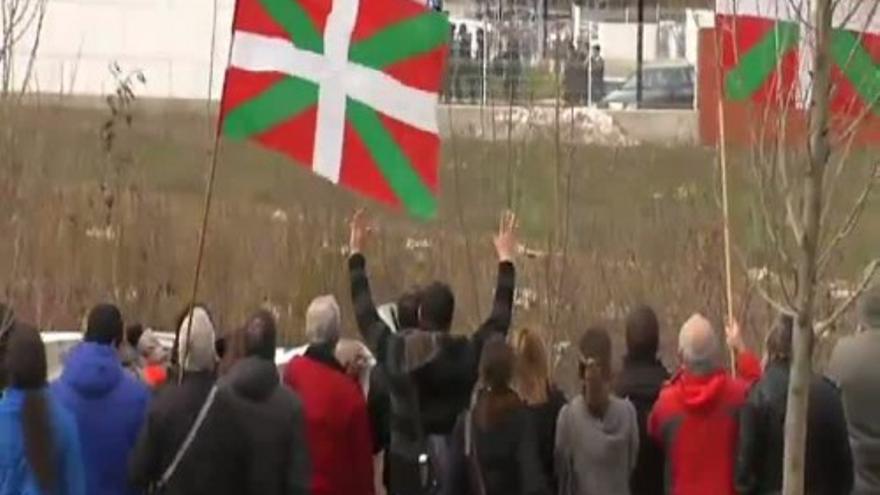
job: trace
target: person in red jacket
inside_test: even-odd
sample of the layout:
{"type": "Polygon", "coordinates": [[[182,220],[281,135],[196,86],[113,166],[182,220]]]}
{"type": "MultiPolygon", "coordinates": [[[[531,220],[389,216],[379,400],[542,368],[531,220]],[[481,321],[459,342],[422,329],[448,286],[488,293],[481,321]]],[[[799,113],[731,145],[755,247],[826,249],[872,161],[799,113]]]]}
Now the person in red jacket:
{"type": "Polygon", "coordinates": [[[283,380],[302,400],[305,414],[306,434],[312,469],[310,488],[310,495],[374,495],[372,439],[365,398],[356,381],[350,378],[336,359],[334,353],[340,334],[340,310],[334,296],[323,296],[315,299],[308,308],[306,316],[306,335],[310,343],[304,355],[293,359],[286,367],[283,380]]]}
{"type": "MultiPolygon", "coordinates": [[[[750,382],[760,377],[760,366],[757,359],[740,345],[733,348],[737,351],[737,375],[745,378],[734,378],[721,365],[722,345],[710,322],[702,315],[694,315],[682,327],[679,338],[679,353],[682,365],[677,374],[664,386],[648,420],[648,433],[664,449],[666,468],[666,494],[671,495],[735,495],[734,474],[739,425],[739,411],[744,406],[750,382]]],[[[738,341],[739,328],[734,322],[728,330],[728,341],[732,344],[738,341]]]]}

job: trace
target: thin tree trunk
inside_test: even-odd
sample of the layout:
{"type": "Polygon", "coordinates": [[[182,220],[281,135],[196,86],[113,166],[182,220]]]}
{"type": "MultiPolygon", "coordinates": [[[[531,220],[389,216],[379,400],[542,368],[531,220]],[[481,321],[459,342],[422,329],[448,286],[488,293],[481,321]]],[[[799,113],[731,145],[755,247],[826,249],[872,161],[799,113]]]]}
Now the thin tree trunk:
{"type": "Polygon", "coordinates": [[[800,240],[801,252],[798,269],[797,318],[793,340],[793,356],[786,414],[783,495],[804,495],[804,486],[807,414],[810,384],[812,375],[813,320],[817,263],[817,246],[821,231],[821,219],[824,175],[830,155],[828,135],[830,81],[830,68],[828,54],[832,17],[832,0],[813,0],[811,18],[815,35],[815,45],[813,69],[814,76],[811,96],[809,156],[809,167],[804,183],[803,236],[800,240]]]}

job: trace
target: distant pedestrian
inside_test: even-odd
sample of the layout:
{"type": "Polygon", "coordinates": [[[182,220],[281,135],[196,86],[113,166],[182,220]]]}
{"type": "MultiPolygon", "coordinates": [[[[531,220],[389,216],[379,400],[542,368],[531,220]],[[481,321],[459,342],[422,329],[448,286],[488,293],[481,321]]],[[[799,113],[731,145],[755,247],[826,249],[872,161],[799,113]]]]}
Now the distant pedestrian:
{"type": "MultiPolygon", "coordinates": [[[[334,296],[322,296],[311,302],[306,313],[306,335],[310,343],[304,356],[293,358],[287,366],[284,375],[284,381],[302,400],[311,466],[310,495],[373,495],[374,489],[372,450],[373,444],[364,390],[360,387],[359,377],[348,377],[346,368],[337,360],[335,354],[341,331],[341,312],[334,296]]],[[[353,373],[357,373],[355,362],[347,362],[353,373]]]]}
{"type": "MultiPolygon", "coordinates": [[[[741,417],[736,474],[736,487],[739,495],[771,495],[781,493],[783,481],[783,467],[785,428],[792,347],[793,319],[783,315],[768,337],[766,347],[767,365],[763,377],[752,388],[741,417]]],[[[838,390],[828,379],[815,375],[810,385],[804,477],[805,493],[812,495],[850,495],[853,487],[853,467],[843,406],[838,390]]]]}
{"type": "Polygon", "coordinates": [[[219,391],[216,382],[215,328],[208,310],[200,305],[192,309],[191,333],[189,313],[179,324],[180,343],[178,361],[182,370],[182,384],[172,382],[161,389],[150,405],[148,417],[130,461],[130,476],[134,485],[143,489],[151,488],[164,495],[238,495],[245,492],[245,439],[227,393],[219,391]],[[194,431],[191,443],[186,445],[184,440],[194,431]],[[178,463],[173,469],[174,459],[182,454],[178,463]],[[200,414],[204,418],[198,422],[200,414]]]}
{"type": "Polygon", "coordinates": [[[549,352],[540,334],[530,329],[525,328],[513,333],[511,340],[515,357],[515,362],[512,386],[523,400],[534,426],[538,454],[544,477],[553,493],[557,492],[557,482],[554,467],[554,450],[556,426],[560,411],[566,402],[565,395],[550,381],[551,369],[549,352]]]}
{"type": "Polygon", "coordinates": [[[647,306],[639,306],[628,314],[625,325],[627,349],[622,368],[616,379],[615,392],[618,396],[629,400],[635,406],[639,428],[639,454],[637,463],[631,478],[631,492],[638,495],[664,495],[664,462],[663,451],[655,442],[651,441],[647,431],[647,420],[664,384],[671,376],[658,357],[660,331],[659,322],[653,309],[647,306]]]}
{"type": "Polygon", "coordinates": [[[549,495],[551,491],[547,485],[539,457],[533,420],[525,404],[511,387],[516,359],[511,348],[500,336],[494,336],[485,344],[480,364],[480,380],[476,392],[473,406],[459,418],[453,436],[449,474],[442,493],[449,495],[549,495]]]}
{"type": "Polygon", "coordinates": [[[123,369],[117,350],[123,338],[123,321],[119,310],[111,304],[99,304],[90,311],[83,341],[70,352],[60,379],[52,384],[53,395],[75,416],[78,426],[85,469],[88,495],[133,495],[139,492],[129,484],[127,462],[143,424],[150,395],[148,389],[123,369]]]}
{"type": "Polygon", "coordinates": [[[38,332],[30,329],[18,329],[9,336],[6,363],[10,387],[0,401],[0,495],[87,495],[84,469],[76,422],[72,415],[57,402],[48,390],[46,351],[38,332]]]}
{"type": "Polygon", "coordinates": [[[601,46],[597,44],[592,47],[588,65],[592,105],[595,105],[602,101],[605,95],[605,61],[601,54],[601,46]]]}
{"type": "Polygon", "coordinates": [[[246,441],[243,445],[246,461],[243,467],[246,473],[247,485],[244,495],[305,495],[309,493],[309,455],[301,401],[294,393],[282,385],[274,362],[277,334],[275,319],[268,311],[260,310],[250,318],[242,331],[243,357],[234,364],[223,379],[224,384],[228,386],[237,419],[243,426],[246,441]]]}
{"type": "Polygon", "coordinates": [[[739,416],[745,404],[749,382],[732,377],[721,365],[722,343],[709,321],[701,315],[693,315],[683,326],[679,335],[679,354],[682,366],[679,372],[664,386],[648,420],[648,431],[653,440],[664,448],[666,463],[666,493],[680,495],[735,495],[734,470],[738,442],[739,416]]]}
{"type": "Polygon", "coordinates": [[[606,330],[599,327],[592,327],[585,332],[579,341],[579,375],[582,385],[582,393],[563,408],[558,421],[556,436],[556,467],[559,477],[559,495],[627,495],[631,493],[630,478],[637,462],[639,446],[639,433],[635,408],[628,400],[617,397],[611,393],[612,359],[611,339],[606,330]]]}
{"type": "Polygon", "coordinates": [[[839,385],[842,390],[855,469],[855,495],[880,494],[880,428],[877,423],[880,416],[880,335],[880,284],[861,295],[858,308],[860,323],[864,331],[853,336],[841,340],[835,349],[829,365],[829,376],[839,385]]]}

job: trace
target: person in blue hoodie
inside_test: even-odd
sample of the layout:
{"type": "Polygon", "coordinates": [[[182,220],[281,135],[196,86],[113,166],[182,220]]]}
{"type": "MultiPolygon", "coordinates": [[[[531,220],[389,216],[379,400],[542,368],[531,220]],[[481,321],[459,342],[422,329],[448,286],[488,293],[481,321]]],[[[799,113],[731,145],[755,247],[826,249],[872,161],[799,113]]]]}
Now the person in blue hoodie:
{"type": "Polygon", "coordinates": [[[128,483],[128,458],[134,447],[145,418],[149,397],[149,389],[125,371],[116,351],[123,338],[123,321],[119,310],[111,304],[99,304],[90,311],[83,342],[73,349],[67,359],[61,377],[52,384],[52,390],[60,402],[72,412],[76,419],[79,430],[86,473],[87,491],[88,495],[134,495],[140,492],[128,483]]]}
{"type": "Polygon", "coordinates": [[[8,351],[5,361],[10,387],[0,402],[0,495],[86,495],[85,479],[76,424],[72,415],[61,407],[47,390],[47,372],[46,351],[37,331],[17,325],[13,332],[9,332],[8,351]]]}

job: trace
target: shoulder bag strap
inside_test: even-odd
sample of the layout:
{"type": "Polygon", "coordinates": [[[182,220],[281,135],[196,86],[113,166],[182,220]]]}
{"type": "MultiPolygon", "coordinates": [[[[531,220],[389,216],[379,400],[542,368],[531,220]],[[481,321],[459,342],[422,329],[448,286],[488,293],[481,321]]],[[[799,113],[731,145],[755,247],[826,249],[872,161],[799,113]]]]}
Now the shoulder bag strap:
{"type": "Polygon", "coordinates": [[[207,415],[215,399],[218,389],[217,385],[214,385],[210,391],[197,416],[188,433],[175,455],[172,461],[163,474],[157,485],[158,489],[166,486],[174,474],[180,463],[193,442],[207,415]]]}
{"type": "Polygon", "coordinates": [[[465,453],[466,460],[470,467],[472,479],[475,485],[474,489],[478,491],[477,495],[486,495],[485,481],[483,478],[479,459],[473,413],[479,394],[478,386],[473,395],[470,408],[466,411],[464,427],[465,453]]]}

